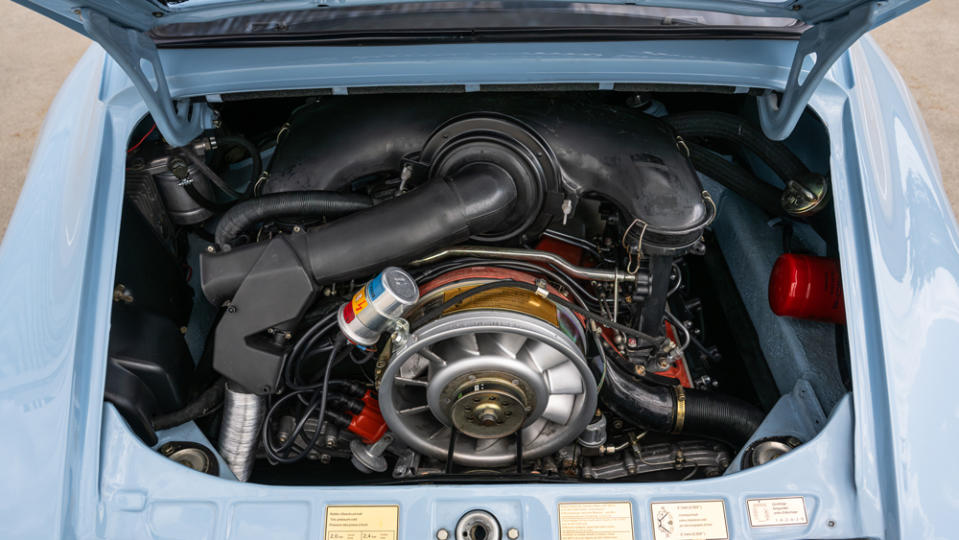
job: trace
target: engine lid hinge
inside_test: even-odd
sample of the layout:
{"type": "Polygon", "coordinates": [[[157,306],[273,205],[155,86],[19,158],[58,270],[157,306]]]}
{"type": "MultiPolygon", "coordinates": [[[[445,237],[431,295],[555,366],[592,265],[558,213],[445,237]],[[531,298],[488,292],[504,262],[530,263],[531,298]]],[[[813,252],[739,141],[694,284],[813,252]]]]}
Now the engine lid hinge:
{"type": "Polygon", "coordinates": [[[817,23],[805,32],[799,41],[785,88],[781,94],[771,91],[760,97],[758,102],[761,125],[766,136],[774,140],[783,140],[791,134],[815,90],[832,66],[846,50],[875,25],[879,3],[868,2],[834,19],[817,23]],[[803,72],[803,65],[811,56],[813,64],[808,74],[803,72]]]}
{"type": "Polygon", "coordinates": [[[210,117],[211,111],[206,103],[187,100],[173,100],[157,49],[151,39],[142,31],[121,27],[105,16],[86,7],[81,11],[85,31],[105,49],[130,78],[146,104],[160,132],[170,145],[177,147],[186,145],[202,133],[206,119],[210,117]]]}

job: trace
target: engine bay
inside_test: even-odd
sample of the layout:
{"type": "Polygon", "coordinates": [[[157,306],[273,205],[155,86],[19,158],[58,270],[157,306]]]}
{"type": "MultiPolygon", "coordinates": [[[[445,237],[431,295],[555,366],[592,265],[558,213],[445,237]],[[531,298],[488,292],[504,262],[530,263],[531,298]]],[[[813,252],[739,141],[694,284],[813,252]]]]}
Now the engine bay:
{"type": "Polygon", "coordinates": [[[546,91],[461,94],[243,97],[218,104],[215,128],[187,147],[169,148],[145,118],[131,136],[114,296],[106,397],[140,438],[166,457],[202,472],[265,484],[358,484],[435,482],[670,481],[712,477],[767,463],[809,440],[850,384],[844,349],[844,312],[828,178],[828,145],[818,120],[808,114],[787,143],[770,141],[751,121],[749,95],[546,91]],[[808,389],[814,404],[808,427],[760,429],[775,404],[795,388],[808,389]],[[163,442],[157,434],[193,422],[206,440],[163,442]]]}

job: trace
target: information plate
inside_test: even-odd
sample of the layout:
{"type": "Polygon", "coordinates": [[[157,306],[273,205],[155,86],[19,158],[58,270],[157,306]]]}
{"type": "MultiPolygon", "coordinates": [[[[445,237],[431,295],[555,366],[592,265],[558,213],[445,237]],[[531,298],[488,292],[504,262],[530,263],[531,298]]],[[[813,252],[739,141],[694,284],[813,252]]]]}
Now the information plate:
{"type": "Polygon", "coordinates": [[[633,540],[633,520],[631,503],[627,501],[617,501],[613,502],[559,503],[559,510],[560,540],[633,540]]]}
{"type": "Polygon", "coordinates": [[[797,525],[806,525],[808,521],[804,498],[800,496],[794,497],[769,498],[761,499],[747,499],[747,505],[748,513],[751,527],[763,527],[797,525]]]}
{"type": "Polygon", "coordinates": [[[327,506],[324,540],[398,540],[398,520],[399,506],[393,505],[381,506],[327,506]]]}
{"type": "Polygon", "coordinates": [[[729,536],[727,527],[724,501],[719,500],[657,502],[651,504],[652,521],[655,540],[728,540],[729,536]]]}

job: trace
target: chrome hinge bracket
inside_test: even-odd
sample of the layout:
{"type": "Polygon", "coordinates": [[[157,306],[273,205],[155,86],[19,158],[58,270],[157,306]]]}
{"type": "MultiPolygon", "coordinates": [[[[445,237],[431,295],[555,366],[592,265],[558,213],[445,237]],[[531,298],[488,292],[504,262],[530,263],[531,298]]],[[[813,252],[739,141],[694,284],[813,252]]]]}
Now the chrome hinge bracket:
{"type": "Polygon", "coordinates": [[[129,77],[145,102],[160,132],[169,144],[176,147],[184,146],[201,134],[205,117],[209,116],[209,108],[206,103],[187,100],[174,100],[171,95],[157,48],[151,39],[142,31],[121,27],[105,16],[88,8],[84,8],[81,13],[85,30],[94,40],[98,42],[129,77]]]}
{"type": "Polygon", "coordinates": [[[784,91],[780,94],[771,91],[760,97],[758,104],[762,128],[767,137],[774,140],[783,140],[791,134],[816,88],[839,57],[863,35],[874,26],[880,3],[870,2],[853,9],[838,18],[817,23],[803,33],[799,41],[784,91]],[[811,55],[815,64],[803,78],[803,65],[811,55]]]}

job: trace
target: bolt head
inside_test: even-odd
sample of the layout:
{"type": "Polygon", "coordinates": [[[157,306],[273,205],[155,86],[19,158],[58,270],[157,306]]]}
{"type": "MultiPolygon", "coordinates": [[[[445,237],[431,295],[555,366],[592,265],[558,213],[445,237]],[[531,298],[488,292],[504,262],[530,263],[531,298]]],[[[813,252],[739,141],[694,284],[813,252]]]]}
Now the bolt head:
{"type": "Polygon", "coordinates": [[[511,540],[515,540],[519,538],[520,534],[518,529],[516,528],[511,528],[507,530],[507,538],[511,540]]]}
{"type": "Polygon", "coordinates": [[[448,540],[450,536],[450,534],[448,530],[440,528],[442,529],[437,530],[436,535],[437,540],[448,540]]]}

